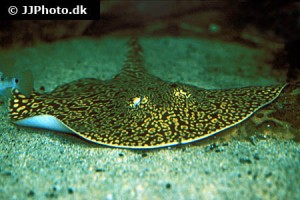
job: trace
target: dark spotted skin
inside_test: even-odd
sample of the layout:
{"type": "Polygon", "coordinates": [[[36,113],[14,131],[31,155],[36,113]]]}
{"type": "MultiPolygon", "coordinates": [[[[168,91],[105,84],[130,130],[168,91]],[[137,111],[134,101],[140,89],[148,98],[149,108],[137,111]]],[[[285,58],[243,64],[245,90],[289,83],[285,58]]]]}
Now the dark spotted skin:
{"type": "Polygon", "coordinates": [[[141,48],[136,40],[132,40],[129,55],[120,74],[111,80],[103,81],[96,79],[83,79],[60,86],[50,93],[46,94],[33,93],[29,99],[15,90],[10,105],[10,115],[12,120],[16,121],[35,116],[47,114],[55,117],[80,136],[88,140],[101,144],[115,147],[136,148],[153,148],[193,142],[207,137],[240,123],[249,117],[256,111],[276,99],[285,86],[249,87],[245,88],[221,90],[207,90],[184,84],[167,82],[149,74],[145,71],[142,65],[141,48]]]}

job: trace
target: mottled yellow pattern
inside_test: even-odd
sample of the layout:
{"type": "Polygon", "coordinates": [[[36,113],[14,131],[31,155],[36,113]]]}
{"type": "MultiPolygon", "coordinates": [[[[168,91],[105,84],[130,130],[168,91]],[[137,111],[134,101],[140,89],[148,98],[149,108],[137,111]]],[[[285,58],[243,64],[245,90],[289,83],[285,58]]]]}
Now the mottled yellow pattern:
{"type": "Polygon", "coordinates": [[[120,74],[108,81],[103,81],[96,79],[82,79],[56,88],[53,92],[46,94],[33,93],[29,99],[15,90],[10,105],[10,117],[15,121],[34,116],[47,114],[55,117],[80,136],[90,141],[109,146],[131,148],[153,148],[193,142],[210,136],[242,122],[262,107],[270,103],[278,97],[284,86],[273,86],[255,87],[221,90],[208,90],[184,84],[167,82],[147,73],[143,67],[141,47],[136,40],[131,40],[130,44],[131,48],[128,57],[120,74]]]}

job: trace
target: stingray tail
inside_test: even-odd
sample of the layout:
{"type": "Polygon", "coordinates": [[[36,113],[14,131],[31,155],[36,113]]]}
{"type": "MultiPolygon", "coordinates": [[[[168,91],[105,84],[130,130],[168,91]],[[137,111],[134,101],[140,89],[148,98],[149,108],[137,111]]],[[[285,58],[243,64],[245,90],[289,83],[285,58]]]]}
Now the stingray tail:
{"type": "Polygon", "coordinates": [[[138,77],[144,74],[145,72],[143,61],[143,51],[138,39],[136,36],[133,37],[128,41],[129,49],[125,62],[121,71],[121,74],[128,76],[131,76],[138,77]]]}

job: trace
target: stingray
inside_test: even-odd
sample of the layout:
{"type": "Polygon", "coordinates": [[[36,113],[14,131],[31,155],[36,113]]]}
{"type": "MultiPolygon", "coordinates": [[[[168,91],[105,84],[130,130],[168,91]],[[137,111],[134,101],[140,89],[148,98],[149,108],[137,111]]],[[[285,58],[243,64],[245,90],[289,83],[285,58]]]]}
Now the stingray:
{"type": "Polygon", "coordinates": [[[33,91],[29,98],[14,88],[12,98],[10,99],[9,114],[13,122],[18,125],[47,129],[75,134],[89,141],[106,146],[133,149],[148,149],[190,143],[206,138],[238,124],[249,118],[252,114],[273,101],[279,96],[285,85],[252,87],[218,90],[209,90],[181,83],[173,83],[165,81],[148,73],[143,66],[142,48],[136,39],[132,39],[127,57],[120,73],[110,80],[100,80],[92,78],[85,78],[59,86],[50,93],[40,93],[33,91]]]}

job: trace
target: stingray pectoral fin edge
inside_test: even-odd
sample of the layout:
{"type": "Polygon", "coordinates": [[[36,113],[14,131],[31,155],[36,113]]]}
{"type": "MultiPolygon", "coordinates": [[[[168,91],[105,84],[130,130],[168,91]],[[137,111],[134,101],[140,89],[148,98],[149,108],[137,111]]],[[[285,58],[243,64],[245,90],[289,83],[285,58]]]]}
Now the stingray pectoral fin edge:
{"type": "Polygon", "coordinates": [[[19,120],[14,122],[16,124],[22,126],[32,127],[37,128],[46,129],[54,131],[69,133],[76,133],[76,132],[67,126],[61,121],[55,117],[50,115],[37,115],[39,116],[35,116],[19,120]]]}
{"type": "MultiPolygon", "coordinates": [[[[20,126],[24,126],[32,128],[38,128],[43,129],[60,132],[67,133],[75,134],[87,140],[95,142],[102,145],[113,147],[118,146],[116,145],[111,145],[103,143],[97,142],[99,141],[90,140],[79,133],[62,122],[62,121],[55,117],[51,115],[39,115],[37,116],[29,117],[27,118],[15,121],[13,123],[20,126]]],[[[130,148],[130,146],[126,146],[122,147],[121,145],[121,148],[130,148]]]]}

